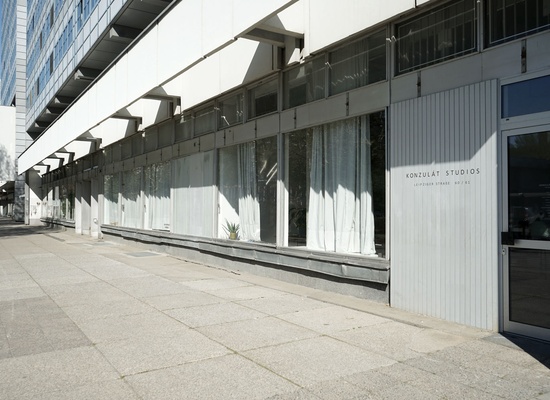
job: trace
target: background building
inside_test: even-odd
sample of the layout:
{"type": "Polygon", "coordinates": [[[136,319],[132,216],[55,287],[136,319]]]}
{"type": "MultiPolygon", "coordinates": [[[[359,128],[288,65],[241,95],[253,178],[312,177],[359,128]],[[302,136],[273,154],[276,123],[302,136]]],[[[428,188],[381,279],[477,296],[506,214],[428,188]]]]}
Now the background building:
{"type": "MultiPolygon", "coordinates": [[[[40,197],[41,220],[69,227],[79,234],[139,241],[188,258],[390,303],[392,306],[482,328],[550,338],[550,193],[549,172],[550,136],[550,3],[546,0],[373,1],[329,0],[140,1],[110,2],[64,2],[59,20],[72,30],[68,53],[56,53],[64,24],[50,37],[30,32],[27,130],[41,135],[19,158],[19,172],[28,171],[28,183],[40,197]],[[127,25],[124,12],[133,12],[149,13],[150,21],[141,28],[127,25]],[[106,62],[101,56],[122,40],[119,53],[106,62]],[[47,43],[33,65],[33,49],[47,43]],[[229,239],[233,227],[238,227],[238,240],[229,239]]],[[[54,2],[43,2],[50,15],[57,13],[54,2]]]]}
{"type": "Polygon", "coordinates": [[[16,163],[15,150],[16,126],[16,107],[0,106],[0,216],[13,216],[14,200],[14,185],[16,174],[15,161],[16,163]]]}
{"type": "MultiPolygon", "coordinates": [[[[9,106],[15,108],[15,136],[11,137],[11,111],[2,112],[1,123],[3,146],[10,146],[15,139],[15,158],[0,160],[0,163],[10,166],[9,171],[5,168],[1,179],[5,182],[0,190],[5,190],[6,199],[1,201],[8,201],[12,204],[10,212],[15,220],[21,222],[25,221],[25,199],[28,189],[25,183],[25,174],[17,173],[15,168],[11,168],[13,162],[16,166],[18,157],[32,141],[25,128],[25,117],[26,109],[25,104],[26,76],[26,0],[2,1],[2,17],[0,28],[2,30],[0,46],[2,50],[0,77],[0,106],[9,106]]],[[[8,150],[6,157],[13,157],[8,150]]]]}

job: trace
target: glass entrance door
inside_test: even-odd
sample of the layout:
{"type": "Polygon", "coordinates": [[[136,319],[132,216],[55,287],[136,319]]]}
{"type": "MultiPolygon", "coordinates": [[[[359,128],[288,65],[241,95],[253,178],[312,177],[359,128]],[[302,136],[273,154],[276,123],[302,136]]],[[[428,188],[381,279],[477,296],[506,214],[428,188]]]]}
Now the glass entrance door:
{"type": "Polygon", "coordinates": [[[550,127],[543,129],[518,130],[505,132],[503,143],[503,153],[505,157],[503,183],[504,192],[503,201],[503,250],[504,260],[503,264],[504,302],[504,330],[550,341],[550,127]]]}

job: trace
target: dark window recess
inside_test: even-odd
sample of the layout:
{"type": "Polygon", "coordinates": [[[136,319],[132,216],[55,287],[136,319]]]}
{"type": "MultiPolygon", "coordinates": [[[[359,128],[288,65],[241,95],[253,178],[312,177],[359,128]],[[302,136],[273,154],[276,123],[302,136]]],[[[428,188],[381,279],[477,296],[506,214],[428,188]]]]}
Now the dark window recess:
{"type": "Polygon", "coordinates": [[[488,0],[485,9],[485,35],[487,47],[496,45],[545,30],[550,29],[550,2],[547,0],[488,0]]]}
{"type": "Polygon", "coordinates": [[[396,43],[397,73],[405,73],[477,51],[477,27],[476,0],[462,0],[452,2],[398,25],[396,33],[397,39],[396,43]]]}
{"type": "Polygon", "coordinates": [[[550,80],[550,76],[545,76],[502,86],[502,118],[507,118],[536,113],[550,111],[550,80]]]}

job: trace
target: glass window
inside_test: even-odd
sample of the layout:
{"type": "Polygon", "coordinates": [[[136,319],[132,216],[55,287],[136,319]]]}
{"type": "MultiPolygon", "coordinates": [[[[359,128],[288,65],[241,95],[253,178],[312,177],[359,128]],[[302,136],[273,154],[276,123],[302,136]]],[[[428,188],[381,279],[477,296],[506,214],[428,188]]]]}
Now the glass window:
{"type": "Polygon", "coordinates": [[[261,116],[278,110],[278,80],[274,80],[257,86],[248,90],[248,117],[253,118],[261,116]]]}
{"type": "Polygon", "coordinates": [[[436,9],[397,26],[397,40],[396,44],[397,56],[397,73],[403,73],[419,69],[426,66],[474,52],[477,48],[476,0],[462,0],[451,2],[443,7],[436,9]]]}
{"type": "Polygon", "coordinates": [[[172,144],[173,142],[172,135],[174,123],[173,119],[165,123],[161,124],[158,129],[158,146],[159,148],[168,146],[172,144]]]}
{"type": "Polygon", "coordinates": [[[143,153],[143,150],[142,145],[143,139],[141,134],[137,134],[132,137],[131,141],[132,151],[132,155],[135,156],[139,155],[143,153]]]}
{"type": "Polygon", "coordinates": [[[52,207],[52,216],[55,220],[60,218],[60,195],[59,186],[55,186],[53,191],[53,195],[52,200],[53,198],[52,207]]]}
{"type": "Polygon", "coordinates": [[[502,117],[506,118],[536,113],[541,112],[550,111],[550,75],[502,86],[502,117]]]}
{"type": "Polygon", "coordinates": [[[384,30],[368,37],[331,52],[329,56],[330,94],[336,94],[340,93],[386,79],[386,36],[384,30]]]}
{"type": "Polygon", "coordinates": [[[218,102],[218,129],[223,129],[229,126],[234,125],[243,121],[243,93],[238,94],[233,96],[225,99],[218,102]]]}
{"type": "Polygon", "coordinates": [[[271,243],[276,243],[276,210],[277,164],[277,137],[268,138],[225,148],[219,150],[219,210],[218,237],[228,239],[230,230],[229,225],[238,226],[238,240],[271,243]]]}
{"type": "Polygon", "coordinates": [[[119,225],[119,203],[120,181],[120,174],[115,174],[111,175],[104,175],[104,214],[103,223],[106,224],[115,226],[119,225]]]}
{"type": "Polygon", "coordinates": [[[509,222],[508,231],[512,233],[515,238],[520,239],[541,240],[550,241],[550,131],[529,134],[512,136],[508,137],[508,192],[509,222]]]}
{"type": "Polygon", "coordinates": [[[73,182],[67,182],[61,186],[60,199],[60,218],[65,220],[72,221],[74,220],[74,208],[75,190],[75,186],[73,182]]]}
{"type": "Polygon", "coordinates": [[[154,127],[145,132],[145,151],[148,152],[153,151],[157,149],[158,136],[156,127],[154,127]]]}
{"type": "Polygon", "coordinates": [[[366,116],[331,123],[292,133],[286,136],[288,175],[288,246],[303,246],[311,250],[346,253],[354,253],[383,257],[385,253],[385,120],[384,113],[380,112],[366,116]]]}
{"type": "Polygon", "coordinates": [[[127,140],[121,143],[121,151],[122,159],[124,160],[130,158],[132,155],[132,142],[131,140],[127,140]]]}
{"type": "Polygon", "coordinates": [[[193,137],[193,117],[189,114],[185,114],[180,117],[179,121],[176,122],[175,131],[176,142],[178,142],[190,139],[193,137]]]}
{"type": "Polygon", "coordinates": [[[209,152],[199,153],[178,159],[173,161],[174,202],[173,232],[182,234],[213,238],[213,221],[215,209],[214,183],[214,150],[209,152]]]}
{"type": "Polygon", "coordinates": [[[170,197],[171,175],[171,167],[169,161],[148,166],[145,169],[145,189],[144,224],[145,229],[162,230],[170,230],[170,197]]]}
{"type": "Polygon", "coordinates": [[[510,248],[509,257],[509,297],[510,301],[509,312],[510,321],[550,329],[550,315],[548,311],[550,304],[550,292],[548,288],[550,285],[550,275],[549,271],[550,259],[550,251],[537,249],[535,250],[515,248],[510,248]]]}
{"type": "Polygon", "coordinates": [[[200,110],[195,113],[194,120],[194,136],[198,136],[207,133],[215,131],[215,125],[216,121],[214,112],[215,110],[213,106],[206,107],[208,108],[200,110]]]}
{"type": "Polygon", "coordinates": [[[318,58],[314,60],[300,65],[288,71],[283,74],[284,96],[284,108],[286,109],[298,106],[313,101],[325,98],[325,63],[324,58],[318,58]]]}
{"type": "Polygon", "coordinates": [[[142,213],[141,200],[141,184],[142,168],[136,168],[134,169],[123,172],[122,183],[122,203],[121,208],[122,214],[121,218],[122,226],[133,228],[141,228],[141,217],[142,213]]]}
{"type": "Polygon", "coordinates": [[[523,36],[545,30],[550,28],[550,0],[488,0],[486,8],[486,46],[494,45],[515,39],[523,36]]]}

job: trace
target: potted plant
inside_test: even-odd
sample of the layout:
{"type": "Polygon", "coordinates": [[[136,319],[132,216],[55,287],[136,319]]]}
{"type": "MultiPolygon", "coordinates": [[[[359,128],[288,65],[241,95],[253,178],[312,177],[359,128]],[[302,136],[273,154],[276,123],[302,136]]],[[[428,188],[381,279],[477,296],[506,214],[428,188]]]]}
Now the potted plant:
{"type": "Polygon", "coordinates": [[[239,224],[233,223],[230,222],[226,220],[225,226],[223,227],[226,232],[228,235],[229,239],[233,240],[237,240],[238,238],[239,228],[240,228],[239,224]]]}

